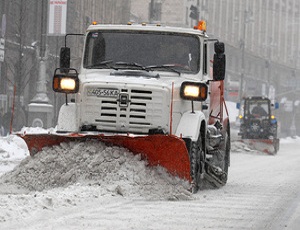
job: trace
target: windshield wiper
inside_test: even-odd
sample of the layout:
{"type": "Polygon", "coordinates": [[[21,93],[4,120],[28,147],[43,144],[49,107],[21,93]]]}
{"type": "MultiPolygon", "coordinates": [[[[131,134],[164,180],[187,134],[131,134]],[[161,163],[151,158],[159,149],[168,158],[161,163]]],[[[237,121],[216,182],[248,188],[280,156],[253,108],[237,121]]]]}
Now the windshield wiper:
{"type": "Polygon", "coordinates": [[[86,67],[87,69],[91,69],[96,68],[94,69],[100,68],[104,68],[104,67],[116,69],[112,66],[110,65],[108,65],[114,61],[112,60],[104,60],[106,61],[102,61],[98,63],[96,63],[92,65],[86,67]]]}
{"type": "Polygon", "coordinates": [[[137,67],[142,70],[144,70],[148,72],[150,71],[144,66],[138,63],[134,62],[123,62],[119,61],[121,62],[116,62],[114,67],[117,69],[119,68],[115,66],[126,66],[133,67],[137,67]]]}
{"type": "Polygon", "coordinates": [[[178,66],[171,64],[170,65],[168,64],[164,65],[156,65],[148,66],[144,67],[148,70],[154,71],[152,70],[154,69],[165,69],[170,70],[179,74],[180,76],[181,72],[181,71],[174,69],[178,66]]]}

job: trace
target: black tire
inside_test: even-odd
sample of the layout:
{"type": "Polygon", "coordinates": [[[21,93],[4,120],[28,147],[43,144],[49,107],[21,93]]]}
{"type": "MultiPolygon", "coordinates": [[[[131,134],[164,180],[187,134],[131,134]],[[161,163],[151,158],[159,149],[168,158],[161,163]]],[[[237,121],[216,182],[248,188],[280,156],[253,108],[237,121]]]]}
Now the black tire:
{"type": "Polygon", "coordinates": [[[275,140],[274,138],[274,145],[273,143],[274,148],[274,152],[273,155],[276,155],[279,149],[279,141],[277,141],[277,137],[275,140]]]}
{"type": "MultiPolygon", "coordinates": [[[[230,144],[230,135],[228,130],[224,135],[224,140],[221,146],[220,145],[220,149],[222,153],[218,160],[218,162],[215,166],[219,167],[228,175],[229,162],[230,152],[231,145],[230,144]]],[[[227,181],[228,177],[227,179],[226,177],[226,183],[227,181]]]]}
{"type": "Polygon", "coordinates": [[[229,127],[228,130],[225,135],[224,141],[225,146],[225,150],[224,163],[223,168],[221,168],[225,173],[226,171],[227,176],[226,179],[226,183],[228,179],[228,171],[230,163],[230,153],[231,145],[230,136],[229,127]]]}
{"type": "Polygon", "coordinates": [[[190,156],[191,173],[192,183],[191,193],[196,193],[198,190],[201,184],[202,178],[201,176],[204,172],[205,153],[204,150],[201,137],[200,135],[197,142],[193,142],[191,143],[190,156]]]}
{"type": "MultiPolygon", "coordinates": [[[[223,186],[227,183],[228,177],[228,170],[230,163],[230,150],[231,146],[230,141],[230,133],[229,128],[228,130],[224,135],[224,140],[221,144],[218,150],[215,151],[212,158],[209,161],[210,164],[221,169],[222,172],[225,172],[225,174],[222,174],[222,178],[219,178],[222,182],[219,181],[211,178],[209,175],[205,175],[203,180],[201,189],[215,189],[223,186]]],[[[207,167],[206,169],[208,171],[209,171],[207,167]]]]}

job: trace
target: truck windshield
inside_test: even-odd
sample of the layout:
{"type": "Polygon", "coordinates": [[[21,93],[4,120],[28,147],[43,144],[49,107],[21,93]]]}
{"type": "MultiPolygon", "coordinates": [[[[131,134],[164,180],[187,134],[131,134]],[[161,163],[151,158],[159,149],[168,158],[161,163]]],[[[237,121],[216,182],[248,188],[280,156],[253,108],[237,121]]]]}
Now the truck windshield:
{"type": "Polygon", "coordinates": [[[197,36],[189,35],[184,34],[140,31],[93,31],[88,34],[86,44],[83,65],[86,68],[111,68],[118,69],[137,68],[146,67],[147,70],[155,70],[170,71],[171,69],[181,72],[192,73],[196,73],[199,71],[200,55],[200,42],[197,36]]]}
{"type": "Polygon", "coordinates": [[[250,114],[256,117],[261,117],[268,116],[270,112],[269,109],[270,111],[269,105],[269,101],[267,100],[252,100],[248,101],[247,105],[249,113],[250,114]]]}

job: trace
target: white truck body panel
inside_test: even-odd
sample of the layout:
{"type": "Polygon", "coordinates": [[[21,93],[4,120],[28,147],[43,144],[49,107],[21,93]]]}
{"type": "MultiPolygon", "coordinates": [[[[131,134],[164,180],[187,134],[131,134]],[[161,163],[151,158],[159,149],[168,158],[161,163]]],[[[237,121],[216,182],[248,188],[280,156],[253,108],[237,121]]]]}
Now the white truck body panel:
{"type": "Polygon", "coordinates": [[[209,72],[203,75],[203,63],[202,59],[203,53],[202,46],[207,36],[205,32],[189,28],[180,28],[156,26],[130,25],[93,25],[87,28],[86,37],[89,32],[100,31],[134,31],[139,32],[143,31],[152,32],[187,34],[197,36],[201,44],[199,52],[200,57],[199,70],[197,73],[178,73],[171,71],[152,70],[151,73],[160,75],[157,77],[149,77],[142,73],[139,77],[138,73],[142,70],[130,70],[136,73],[133,77],[130,73],[122,75],[114,75],[114,72],[122,71],[107,68],[97,69],[92,68],[90,69],[84,67],[84,57],[79,74],[80,86],[79,91],[75,99],[76,103],[63,106],[60,112],[58,123],[58,131],[79,131],[81,127],[92,125],[102,132],[123,133],[132,133],[142,135],[147,135],[150,129],[161,129],[165,133],[174,134],[178,136],[190,138],[196,141],[199,134],[199,128],[202,121],[207,122],[205,115],[202,111],[202,102],[193,102],[195,113],[191,114],[191,101],[183,100],[179,94],[181,85],[183,81],[202,82],[206,82],[209,77],[209,72]],[[117,102],[121,94],[124,94],[125,102],[124,106],[117,102]],[[105,91],[109,92],[110,96],[103,96],[105,91]]]}
{"type": "Polygon", "coordinates": [[[190,138],[192,141],[196,141],[198,140],[201,124],[201,122],[205,121],[205,114],[204,116],[203,112],[199,111],[191,112],[193,111],[189,111],[185,113],[184,113],[180,120],[180,121],[175,134],[177,136],[181,136],[186,138],[190,138]]]}
{"type": "Polygon", "coordinates": [[[75,104],[73,103],[67,103],[69,104],[65,104],[60,108],[59,115],[57,125],[57,130],[61,131],[62,132],[79,132],[79,128],[77,112],[77,108],[75,104]]]}

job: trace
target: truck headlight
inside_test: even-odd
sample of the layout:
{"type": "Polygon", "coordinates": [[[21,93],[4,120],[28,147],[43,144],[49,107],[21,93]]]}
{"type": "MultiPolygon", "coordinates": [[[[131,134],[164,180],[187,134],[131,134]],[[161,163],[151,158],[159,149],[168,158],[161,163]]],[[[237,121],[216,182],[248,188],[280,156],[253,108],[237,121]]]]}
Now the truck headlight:
{"type": "Polygon", "coordinates": [[[277,121],[274,115],[271,115],[270,119],[271,118],[270,120],[271,124],[276,124],[277,122],[277,121]]]}
{"type": "Polygon", "coordinates": [[[79,81],[77,72],[73,73],[56,73],[56,70],[53,79],[53,89],[55,92],[68,93],[77,93],[79,88],[79,81]]]}
{"type": "Polygon", "coordinates": [[[61,78],[60,85],[62,90],[74,90],[76,87],[76,83],[74,79],[68,78],[63,78],[62,80],[61,78]]]}
{"type": "Polygon", "coordinates": [[[181,86],[180,93],[181,98],[182,98],[186,100],[201,101],[205,101],[207,98],[207,94],[208,88],[206,84],[197,82],[183,82],[181,86]]]}

